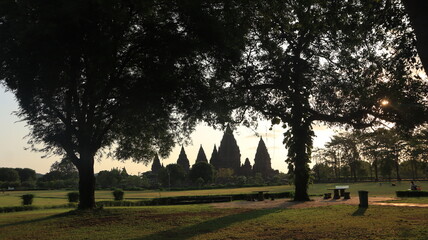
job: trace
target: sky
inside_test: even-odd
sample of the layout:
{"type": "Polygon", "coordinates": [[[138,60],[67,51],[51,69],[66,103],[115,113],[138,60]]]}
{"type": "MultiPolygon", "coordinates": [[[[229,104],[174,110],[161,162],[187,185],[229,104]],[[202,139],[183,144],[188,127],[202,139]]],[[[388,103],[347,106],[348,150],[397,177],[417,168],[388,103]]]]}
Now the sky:
{"type": "MultiPolygon", "coordinates": [[[[0,85],[0,167],[23,168],[29,168],[33,169],[38,173],[44,174],[49,171],[51,165],[56,161],[60,160],[61,156],[54,156],[43,158],[44,154],[25,149],[29,147],[27,143],[28,139],[24,137],[29,134],[29,130],[25,123],[12,113],[18,110],[18,106],[12,93],[5,91],[4,87],[0,85]]],[[[253,165],[257,146],[261,135],[264,140],[271,158],[272,168],[283,172],[287,172],[287,166],[284,162],[286,158],[287,152],[282,143],[283,137],[282,138],[283,130],[280,126],[276,125],[270,130],[270,123],[267,121],[261,121],[257,129],[250,129],[243,126],[238,128],[233,132],[241,153],[241,164],[247,157],[253,165]]],[[[202,146],[208,159],[210,158],[214,145],[218,148],[223,135],[222,131],[212,129],[201,122],[190,136],[191,144],[184,146],[187,156],[191,165],[194,164],[200,146],[202,146]]],[[[151,164],[147,166],[141,163],[135,163],[131,161],[123,162],[108,158],[104,158],[96,162],[94,167],[96,172],[103,170],[109,170],[115,167],[120,168],[125,167],[129,174],[138,174],[150,170],[151,164]]],[[[334,131],[324,126],[315,126],[316,137],[314,140],[314,147],[323,147],[326,142],[328,142],[334,131]]],[[[166,166],[171,163],[176,163],[181,147],[179,144],[172,151],[169,157],[160,161],[166,166]]]]}

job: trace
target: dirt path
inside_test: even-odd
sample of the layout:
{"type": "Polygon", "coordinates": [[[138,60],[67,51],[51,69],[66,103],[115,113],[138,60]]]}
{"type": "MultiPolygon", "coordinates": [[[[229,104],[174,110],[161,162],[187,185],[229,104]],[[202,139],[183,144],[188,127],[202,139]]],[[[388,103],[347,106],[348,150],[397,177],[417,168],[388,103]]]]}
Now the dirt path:
{"type": "MultiPolygon", "coordinates": [[[[341,199],[329,199],[325,200],[321,197],[314,197],[313,201],[303,202],[292,202],[288,199],[278,199],[273,201],[269,200],[261,201],[236,201],[224,203],[216,203],[210,204],[217,208],[245,208],[256,209],[279,208],[308,208],[324,206],[335,205],[359,205],[359,198],[355,197],[347,200],[341,199]]],[[[428,204],[401,203],[386,203],[383,201],[396,200],[396,198],[388,197],[369,197],[369,205],[395,206],[408,207],[428,207],[428,204]]]]}

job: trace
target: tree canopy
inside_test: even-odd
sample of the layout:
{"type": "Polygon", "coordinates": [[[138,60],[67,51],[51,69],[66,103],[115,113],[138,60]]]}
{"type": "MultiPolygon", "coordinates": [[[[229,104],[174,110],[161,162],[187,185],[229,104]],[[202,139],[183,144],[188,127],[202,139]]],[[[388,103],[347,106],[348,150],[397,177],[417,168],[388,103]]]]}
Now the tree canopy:
{"type": "Polygon", "coordinates": [[[165,157],[177,140],[186,135],[193,129],[196,118],[213,117],[207,111],[213,103],[210,99],[209,78],[216,74],[217,70],[239,58],[239,36],[243,31],[237,20],[243,17],[243,11],[236,11],[241,1],[168,1],[158,0],[140,1],[50,0],[46,1],[14,0],[0,1],[0,81],[15,95],[20,107],[18,114],[31,128],[29,143],[34,147],[43,146],[40,150],[52,154],[66,155],[78,169],[80,180],[80,208],[91,208],[95,207],[93,165],[95,156],[114,147],[112,153],[118,159],[148,162],[158,153],[165,157]]]}
{"type": "Polygon", "coordinates": [[[247,122],[257,120],[257,114],[272,120],[272,124],[282,123],[285,130],[284,142],[287,149],[290,173],[294,175],[296,189],[295,200],[303,201],[310,200],[307,191],[309,176],[309,165],[314,133],[312,125],[317,122],[323,122],[329,124],[343,124],[361,129],[385,121],[394,122],[404,128],[410,128],[427,120],[427,83],[413,73],[421,70],[421,65],[417,58],[414,35],[403,7],[400,1],[339,1],[302,0],[304,1],[264,1],[255,3],[251,29],[247,35],[246,50],[241,59],[241,66],[234,68],[230,82],[225,86],[229,100],[242,107],[238,117],[248,115],[247,122]],[[381,102],[387,100],[389,104],[382,105],[381,102]]]}

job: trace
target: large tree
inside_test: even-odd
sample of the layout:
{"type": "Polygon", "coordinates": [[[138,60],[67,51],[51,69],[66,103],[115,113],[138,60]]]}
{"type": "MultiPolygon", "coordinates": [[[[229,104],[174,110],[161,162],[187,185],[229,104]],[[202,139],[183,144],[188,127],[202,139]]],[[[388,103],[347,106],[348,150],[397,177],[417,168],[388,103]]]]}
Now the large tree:
{"type": "Polygon", "coordinates": [[[295,200],[302,201],[310,200],[308,195],[309,165],[314,133],[312,125],[317,122],[324,122],[330,124],[343,124],[360,128],[375,124],[382,120],[396,122],[405,128],[427,121],[426,103],[427,84],[413,73],[420,68],[415,47],[415,40],[403,7],[399,1],[327,1],[319,0],[277,1],[263,1],[256,4],[253,15],[252,28],[247,36],[247,47],[240,66],[232,75],[232,79],[225,88],[229,88],[229,99],[237,105],[241,104],[243,112],[238,116],[245,116],[244,111],[249,112],[253,116],[258,113],[271,120],[274,125],[282,122],[285,132],[284,143],[288,150],[288,159],[290,173],[294,174],[295,192],[295,200]]]}
{"type": "Polygon", "coordinates": [[[428,38],[428,17],[427,13],[428,9],[428,2],[426,1],[403,0],[404,5],[409,15],[411,22],[416,34],[417,38],[417,45],[418,53],[420,57],[426,71],[428,71],[428,44],[427,46],[428,38]]]}
{"type": "Polygon", "coordinates": [[[165,157],[177,139],[192,130],[196,118],[206,116],[204,110],[213,103],[206,88],[211,84],[207,79],[215,75],[220,66],[226,66],[239,56],[240,40],[235,37],[243,33],[244,27],[239,19],[244,15],[239,6],[243,1],[176,1],[156,0],[140,1],[52,0],[42,1],[20,0],[1,0],[0,6],[0,81],[15,95],[20,107],[18,114],[31,128],[29,144],[51,154],[66,155],[79,171],[80,209],[90,209],[95,207],[94,191],[95,183],[93,164],[96,156],[112,147],[117,158],[123,160],[130,159],[147,162],[158,152],[165,157]]]}

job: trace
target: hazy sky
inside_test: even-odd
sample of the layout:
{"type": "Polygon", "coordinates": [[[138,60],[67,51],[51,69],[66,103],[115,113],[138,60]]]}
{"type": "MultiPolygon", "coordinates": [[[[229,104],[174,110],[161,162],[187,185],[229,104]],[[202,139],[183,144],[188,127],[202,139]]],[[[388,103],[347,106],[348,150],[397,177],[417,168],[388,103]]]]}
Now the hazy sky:
{"type": "MultiPolygon", "coordinates": [[[[14,99],[13,93],[5,92],[4,87],[0,86],[0,167],[9,167],[30,168],[35,170],[39,173],[44,173],[48,172],[50,167],[53,162],[60,160],[60,157],[54,156],[47,158],[42,158],[43,153],[32,152],[24,149],[28,146],[27,141],[24,137],[30,132],[23,121],[22,123],[12,112],[17,110],[18,106],[14,99]]],[[[234,134],[241,152],[241,164],[248,157],[251,163],[254,164],[254,158],[259,139],[256,135],[255,131],[263,138],[270,154],[273,168],[284,172],[288,171],[284,162],[287,153],[282,143],[282,137],[283,129],[279,126],[274,126],[273,130],[269,130],[270,124],[267,122],[261,122],[258,129],[252,130],[245,127],[238,127],[234,134]]],[[[192,144],[184,147],[191,166],[195,161],[201,143],[209,160],[215,143],[218,147],[224,132],[214,130],[210,127],[200,124],[191,136],[192,144]]],[[[95,163],[95,173],[104,170],[109,170],[114,167],[126,167],[128,173],[136,174],[150,170],[151,164],[147,166],[141,163],[134,163],[130,161],[122,162],[111,159],[105,159],[95,163]]],[[[333,131],[324,127],[316,127],[316,136],[314,144],[317,147],[322,147],[326,141],[328,141],[333,131]]],[[[181,147],[177,146],[173,150],[169,158],[160,160],[165,165],[171,163],[175,163],[178,157],[181,147]]]]}

